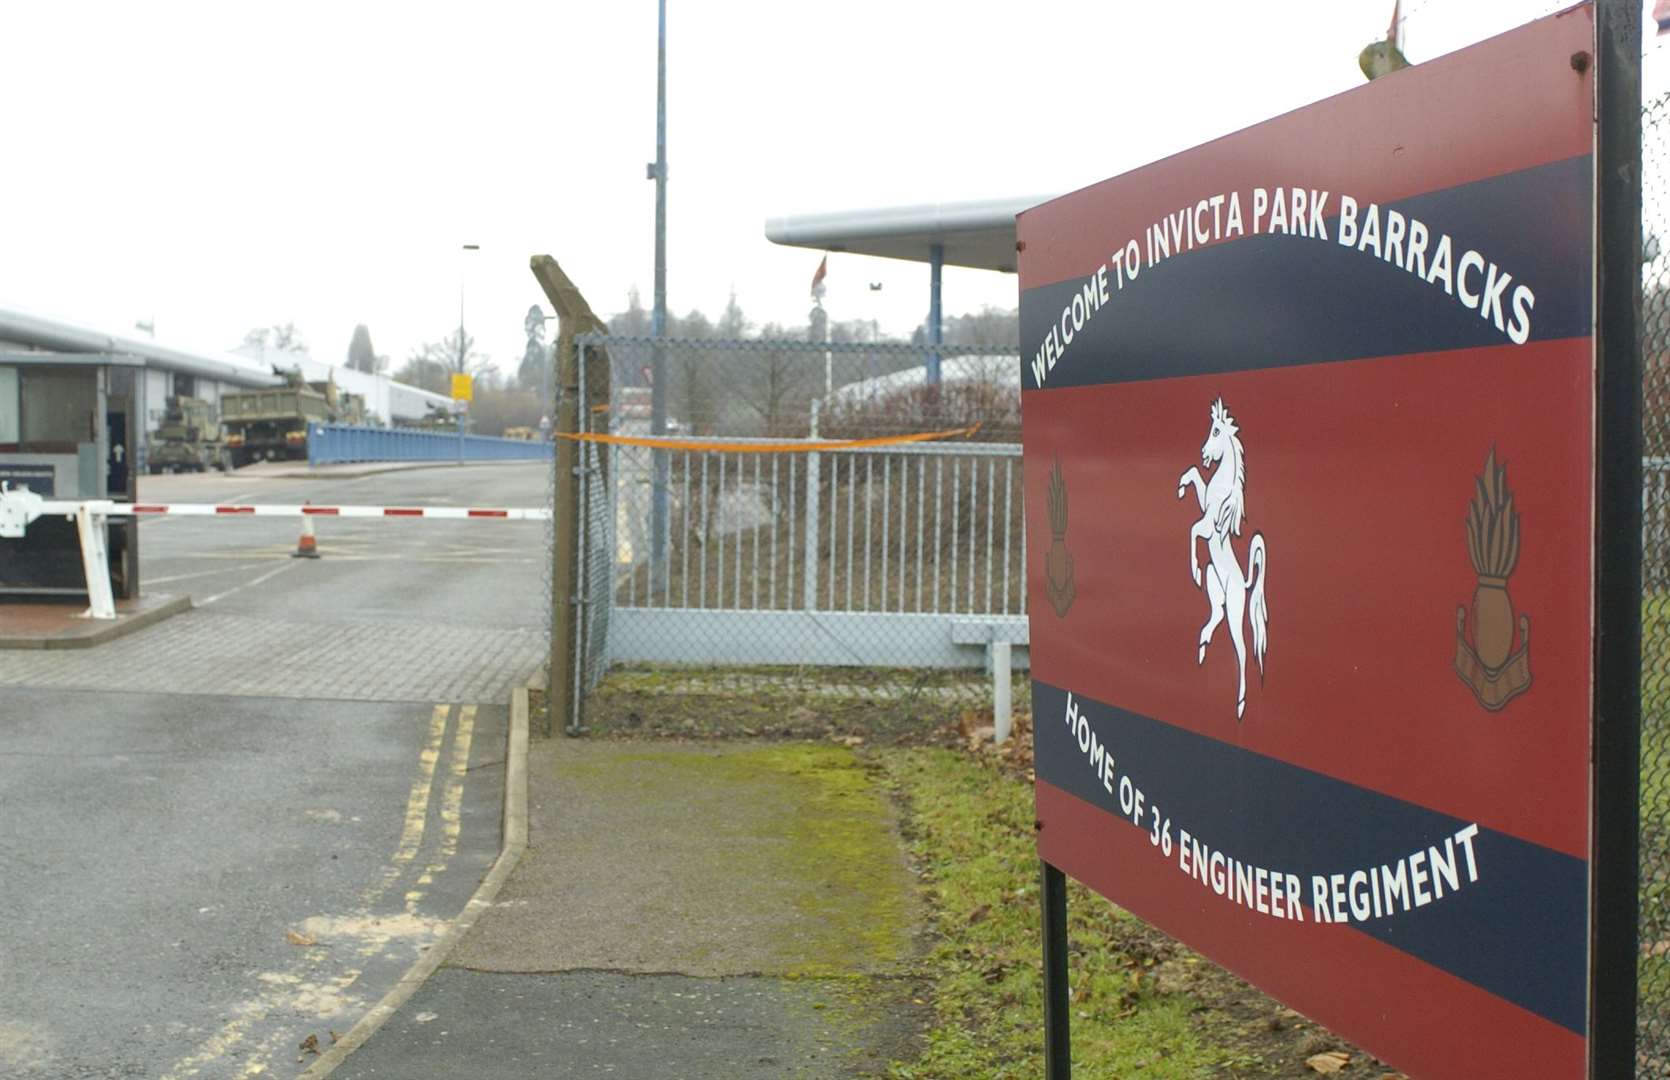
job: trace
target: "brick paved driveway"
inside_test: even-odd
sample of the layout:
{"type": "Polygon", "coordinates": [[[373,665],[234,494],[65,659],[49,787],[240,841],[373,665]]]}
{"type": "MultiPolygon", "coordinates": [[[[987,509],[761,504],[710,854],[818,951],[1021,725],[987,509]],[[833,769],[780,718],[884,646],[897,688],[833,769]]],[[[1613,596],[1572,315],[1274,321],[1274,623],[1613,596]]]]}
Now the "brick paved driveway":
{"type": "MultiPolygon", "coordinates": [[[[0,651],[0,922],[0,1076],[293,1077],[303,1040],[349,1029],[461,909],[498,850],[506,703],[513,686],[537,670],[545,652],[544,527],[321,521],[322,560],[290,560],[295,521],[179,519],[146,522],[141,531],[142,578],[149,592],[190,592],[197,609],[89,651],[0,651]]],[[[544,468],[503,466],[402,472],[350,481],[254,480],[245,475],[145,478],[145,500],[543,506],[544,468]]]]}

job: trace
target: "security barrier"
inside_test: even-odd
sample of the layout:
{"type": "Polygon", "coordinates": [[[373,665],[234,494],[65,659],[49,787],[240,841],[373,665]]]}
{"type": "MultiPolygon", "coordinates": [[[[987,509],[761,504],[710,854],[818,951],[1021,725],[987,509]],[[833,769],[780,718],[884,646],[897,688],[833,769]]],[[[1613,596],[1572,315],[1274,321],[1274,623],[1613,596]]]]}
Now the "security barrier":
{"type": "Polygon", "coordinates": [[[475,435],[402,429],[336,424],[312,423],[308,429],[307,444],[309,466],[349,463],[419,461],[476,461],[543,460],[552,457],[551,443],[475,435]]]}
{"type": "Polygon", "coordinates": [[[317,517],[491,521],[551,521],[550,508],[506,508],[282,504],[218,504],[118,503],[107,499],[85,500],[45,500],[27,487],[15,488],[0,482],[0,538],[21,538],[32,523],[44,516],[62,515],[76,522],[90,607],[85,617],[108,620],[117,617],[110,582],[104,524],[111,517],[201,516],[206,517],[296,517],[310,519],[317,517]]]}

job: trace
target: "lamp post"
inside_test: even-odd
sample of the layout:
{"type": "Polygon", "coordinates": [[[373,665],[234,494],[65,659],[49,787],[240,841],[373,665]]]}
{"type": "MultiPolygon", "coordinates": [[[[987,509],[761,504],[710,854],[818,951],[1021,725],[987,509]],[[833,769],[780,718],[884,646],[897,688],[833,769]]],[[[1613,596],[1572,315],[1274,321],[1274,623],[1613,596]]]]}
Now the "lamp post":
{"type": "Polygon", "coordinates": [[[540,440],[547,442],[551,441],[552,419],[555,410],[552,398],[553,348],[546,348],[544,341],[544,324],[558,317],[554,315],[546,315],[537,304],[530,308],[524,324],[530,339],[530,350],[537,344],[540,352],[541,390],[541,414],[539,422],[540,440]]]}
{"type": "MultiPolygon", "coordinates": [[[[667,433],[667,388],[664,338],[666,323],[666,209],[667,165],[666,142],[666,0],[658,0],[658,42],[656,160],[648,168],[649,175],[656,183],[655,226],[654,304],[652,314],[652,333],[655,339],[652,356],[651,403],[651,433],[658,438],[667,433]]],[[[665,449],[652,450],[651,564],[651,593],[666,588],[669,517],[670,460],[665,449]]]]}
{"type": "MultiPolygon", "coordinates": [[[[460,314],[458,344],[458,372],[467,375],[467,351],[465,329],[465,270],[461,258],[460,275],[460,314]]],[[[462,464],[465,458],[465,424],[468,404],[456,398],[453,403],[455,423],[458,435],[457,448],[457,463],[462,464]]],[[[474,252],[480,250],[480,245],[472,243],[462,245],[462,252],[474,252]]]]}

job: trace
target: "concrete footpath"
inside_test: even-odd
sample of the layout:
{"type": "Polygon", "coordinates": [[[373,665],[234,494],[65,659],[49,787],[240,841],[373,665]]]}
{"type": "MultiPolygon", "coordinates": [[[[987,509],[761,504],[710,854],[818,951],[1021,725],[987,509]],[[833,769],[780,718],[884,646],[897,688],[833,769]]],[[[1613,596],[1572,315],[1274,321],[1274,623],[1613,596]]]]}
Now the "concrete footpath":
{"type": "Polygon", "coordinates": [[[834,1078],[884,1075],[891,1060],[911,1058],[927,1015],[918,984],[917,946],[922,916],[912,878],[903,862],[890,806],[848,748],[821,744],[612,742],[536,738],[529,753],[527,846],[510,877],[444,962],[384,1024],[329,1074],[335,1080],[449,1077],[529,1077],[834,1078]]]}

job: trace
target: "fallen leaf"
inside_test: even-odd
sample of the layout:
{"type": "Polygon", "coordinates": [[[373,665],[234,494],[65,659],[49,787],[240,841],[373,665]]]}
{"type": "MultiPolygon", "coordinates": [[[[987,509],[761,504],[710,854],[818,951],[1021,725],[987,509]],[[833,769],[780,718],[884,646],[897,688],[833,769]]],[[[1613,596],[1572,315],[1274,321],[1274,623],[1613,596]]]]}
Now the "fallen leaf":
{"type": "Polygon", "coordinates": [[[1334,1073],[1343,1069],[1350,1063],[1350,1055],[1345,1052],[1336,1050],[1320,1053],[1306,1059],[1306,1066],[1319,1073],[1334,1073]]]}
{"type": "Polygon", "coordinates": [[[315,1054],[318,1054],[318,1040],[316,1034],[309,1034],[302,1042],[299,1047],[302,1051],[315,1054]]]}
{"type": "Polygon", "coordinates": [[[990,904],[981,904],[970,913],[967,920],[970,925],[978,923],[982,921],[988,917],[990,913],[990,904]]]}
{"type": "Polygon", "coordinates": [[[286,934],[286,939],[290,944],[298,946],[312,946],[316,944],[316,940],[313,936],[300,933],[290,929],[286,934]]]}

